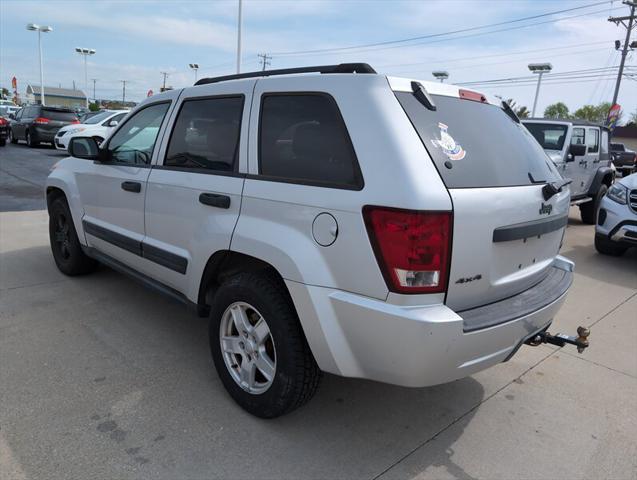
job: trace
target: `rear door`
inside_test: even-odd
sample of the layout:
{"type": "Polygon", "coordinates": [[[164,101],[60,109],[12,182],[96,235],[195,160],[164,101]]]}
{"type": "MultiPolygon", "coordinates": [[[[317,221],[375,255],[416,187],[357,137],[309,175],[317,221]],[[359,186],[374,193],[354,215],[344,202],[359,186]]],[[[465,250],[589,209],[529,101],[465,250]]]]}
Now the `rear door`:
{"type": "MultiPolygon", "coordinates": [[[[567,174],[573,181],[570,187],[572,194],[574,197],[582,195],[587,192],[586,185],[586,175],[587,155],[581,156],[571,156],[566,160],[570,163],[567,169],[567,174]]],[[[586,145],[587,137],[585,127],[575,127],[572,128],[571,145],[586,145]]]]}
{"type": "Polygon", "coordinates": [[[446,95],[432,95],[437,110],[428,109],[410,92],[396,92],[396,96],[415,127],[446,185],[453,204],[453,233],[450,275],[446,301],[450,307],[460,311],[504,299],[529,288],[543,279],[558,253],[566,224],[569,205],[569,193],[567,189],[547,200],[542,197],[542,188],[546,183],[560,180],[560,174],[527,129],[506,114],[500,106],[486,103],[481,95],[470,92],[460,99],[461,91],[448,89],[446,95]]]}
{"type": "Polygon", "coordinates": [[[159,154],[158,165],[154,166],[149,178],[145,212],[146,236],[144,243],[144,256],[152,262],[146,266],[149,274],[166,284],[186,294],[196,290],[209,256],[216,251],[229,249],[231,237],[239,215],[244,178],[241,172],[245,172],[250,100],[255,81],[207,84],[185,91],[180,98],[171,119],[171,125],[159,154]]]}

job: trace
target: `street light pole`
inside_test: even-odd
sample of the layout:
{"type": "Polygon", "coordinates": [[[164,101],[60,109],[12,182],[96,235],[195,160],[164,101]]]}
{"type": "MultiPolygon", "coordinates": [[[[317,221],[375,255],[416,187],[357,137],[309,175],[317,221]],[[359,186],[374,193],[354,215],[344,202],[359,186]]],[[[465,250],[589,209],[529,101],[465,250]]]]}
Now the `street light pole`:
{"type": "Polygon", "coordinates": [[[46,106],[45,99],[44,91],[43,70],[43,61],[41,39],[41,33],[44,32],[45,33],[50,32],[53,30],[51,26],[42,26],[35,24],[31,23],[26,26],[27,30],[34,31],[38,31],[38,49],[39,53],[40,73],[40,101],[42,106],[46,106]]]}
{"type": "Polygon", "coordinates": [[[531,72],[538,74],[538,78],[531,116],[534,117],[535,115],[538,100],[539,96],[540,87],[543,74],[552,70],[552,65],[549,63],[542,63],[538,64],[529,64],[528,67],[531,72]]]}
{"type": "Polygon", "coordinates": [[[84,57],[85,83],[85,87],[86,105],[87,109],[89,107],[88,90],[88,86],[87,63],[87,57],[96,53],[95,49],[84,48],[76,47],[75,50],[76,52],[84,57]]]}
{"type": "Polygon", "coordinates": [[[448,79],[449,75],[450,74],[446,71],[433,71],[432,74],[434,77],[440,81],[440,83],[443,83],[445,79],[448,79]]]}
{"type": "Polygon", "coordinates": [[[242,0],[238,0],[238,20],[237,43],[237,48],[236,65],[236,69],[238,75],[241,69],[241,39],[242,17],[242,0]]]}

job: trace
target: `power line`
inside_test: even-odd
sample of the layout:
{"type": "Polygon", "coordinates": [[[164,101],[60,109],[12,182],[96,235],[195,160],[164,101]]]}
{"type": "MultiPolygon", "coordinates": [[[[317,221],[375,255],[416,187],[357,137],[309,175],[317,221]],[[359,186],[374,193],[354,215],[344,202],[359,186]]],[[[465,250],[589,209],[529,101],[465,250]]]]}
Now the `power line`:
{"type": "Polygon", "coordinates": [[[351,46],[320,49],[280,52],[273,53],[273,55],[281,56],[286,55],[302,55],[322,53],[331,53],[364,48],[392,45],[426,39],[434,38],[462,33],[515,23],[554,15],[558,14],[592,7],[600,5],[612,3],[612,0],[606,0],[576,7],[548,12],[541,14],[500,22],[465,28],[456,30],[394,40],[351,46]]]}

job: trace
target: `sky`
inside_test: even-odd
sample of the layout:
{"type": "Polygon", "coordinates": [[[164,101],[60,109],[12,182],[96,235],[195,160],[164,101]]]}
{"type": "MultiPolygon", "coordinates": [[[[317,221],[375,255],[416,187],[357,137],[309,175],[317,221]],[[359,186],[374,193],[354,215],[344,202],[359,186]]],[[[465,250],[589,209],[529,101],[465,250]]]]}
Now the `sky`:
{"type": "MultiPolygon", "coordinates": [[[[243,0],[242,71],[260,70],[258,53],[272,55],[270,69],[347,62],[367,62],[383,74],[430,80],[432,70],[448,70],[450,83],[466,84],[475,90],[514,99],[518,105],[532,107],[536,83],[527,67],[528,63],[551,62],[555,78],[544,77],[537,108],[540,115],[547,105],[562,100],[572,111],[581,106],[611,100],[620,56],[614,47],[614,40],[624,40],[626,29],[606,20],[610,16],[628,15],[629,9],[619,1],[572,0],[243,0]],[[575,10],[487,28],[474,28],[567,9],[575,10]],[[418,40],[358,48],[349,48],[424,36],[418,40]],[[467,83],[520,77],[515,83],[467,83]],[[472,29],[451,35],[446,32],[472,29]]],[[[157,93],[163,82],[162,72],[168,72],[167,85],[177,88],[192,85],[195,76],[188,63],[199,63],[198,78],[235,73],[238,0],[94,0],[0,1],[0,86],[10,87],[11,77],[16,76],[22,96],[28,83],[39,84],[37,34],[24,28],[30,22],[52,26],[54,31],[42,35],[45,85],[85,88],[83,60],[74,47],[95,48],[96,54],[88,58],[88,78],[96,78],[96,98],[122,99],[122,80],[126,80],[126,100],[140,101],[150,88],[157,93]]],[[[637,50],[626,57],[627,74],[635,76],[623,78],[618,102],[628,114],[637,111],[637,50]]],[[[92,97],[93,84],[89,81],[88,95],[92,97]]],[[[637,40],[636,28],[631,40],[637,40]]]]}

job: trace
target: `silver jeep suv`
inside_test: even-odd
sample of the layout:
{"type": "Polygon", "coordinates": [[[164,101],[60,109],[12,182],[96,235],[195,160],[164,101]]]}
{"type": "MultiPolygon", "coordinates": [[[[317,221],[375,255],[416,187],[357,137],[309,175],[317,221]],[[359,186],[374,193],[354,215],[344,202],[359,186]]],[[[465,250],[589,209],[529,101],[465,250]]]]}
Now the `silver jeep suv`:
{"type": "Polygon", "coordinates": [[[98,262],[119,270],[209,316],[212,357],[221,380],[232,397],[247,411],[262,417],[276,417],[304,404],[317,389],[321,371],[413,387],[431,386],[466,376],[509,359],[524,342],[535,344],[553,337],[545,332],[563,302],[572,280],[573,263],[558,255],[567,222],[570,193],[558,171],[506,104],[455,86],[379,75],[365,63],[259,72],[199,80],[195,86],[154,95],[135,108],[99,148],[91,137],[74,137],[68,148],[71,156],[60,161],[49,176],[46,189],[53,256],[60,270],[70,276],[91,272],[98,262]]]}

